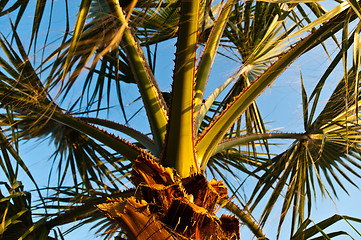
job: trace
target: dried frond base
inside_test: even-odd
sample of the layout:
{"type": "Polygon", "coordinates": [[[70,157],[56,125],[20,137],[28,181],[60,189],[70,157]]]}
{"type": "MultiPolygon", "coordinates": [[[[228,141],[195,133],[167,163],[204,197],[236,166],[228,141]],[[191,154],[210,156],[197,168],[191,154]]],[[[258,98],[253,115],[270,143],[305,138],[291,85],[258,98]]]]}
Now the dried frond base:
{"type": "Polygon", "coordinates": [[[108,217],[119,223],[122,228],[126,231],[129,238],[132,239],[150,239],[169,240],[182,239],[172,235],[176,234],[167,230],[165,225],[154,217],[153,217],[148,208],[148,204],[144,201],[140,203],[134,198],[129,198],[129,199],[114,201],[97,205],[98,209],[99,209],[103,212],[105,212],[108,217]]]}
{"type": "Polygon", "coordinates": [[[221,227],[219,219],[213,214],[208,211],[204,208],[200,207],[184,198],[182,199],[176,199],[172,201],[172,204],[163,220],[165,222],[176,231],[189,239],[229,239],[228,236],[229,235],[225,236],[221,227]]]}
{"type": "Polygon", "coordinates": [[[159,165],[157,161],[149,155],[142,154],[138,156],[138,157],[133,165],[132,174],[131,178],[134,184],[137,186],[142,183],[148,184],[148,185],[152,184],[156,184],[171,185],[175,183],[178,177],[174,174],[174,170],[170,168],[162,167],[164,166],[159,165]]]}
{"type": "Polygon", "coordinates": [[[141,199],[132,198],[126,199],[111,200],[111,202],[96,206],[108,215],[108,217],[118,222],[129,235],[130,239],[153,239],[160,240],[164,239],[227,240],[239,239],[239,220],[231,216],[223,216],[219,219],[215,214],[215,207],[221,200],[228,199],[227,189],[223,182],[213,180],[208,182],[206,178],[202,175],[194,175],[187,178],[181,179],[176,175],[173,169],[161,166],[156,160],[146,155],[142,154],[138,158],[133,166],[132,177],[133,182],[137,187],[141,194],[141,199]]]}
{"type": "Polygon", "coordinates": [[[219,182],[214,180],[209,182],[206,179],[203,175],[195,175],[187,178],[182,179],[182,183],[187,193],[193,195],[193,202],[198,206],[205,208],[210,212],[214,212],[215,206],[221,199],[228,198],[227,192],[227,188],[224,186],[223,182],[219,181],[219,182]]]}

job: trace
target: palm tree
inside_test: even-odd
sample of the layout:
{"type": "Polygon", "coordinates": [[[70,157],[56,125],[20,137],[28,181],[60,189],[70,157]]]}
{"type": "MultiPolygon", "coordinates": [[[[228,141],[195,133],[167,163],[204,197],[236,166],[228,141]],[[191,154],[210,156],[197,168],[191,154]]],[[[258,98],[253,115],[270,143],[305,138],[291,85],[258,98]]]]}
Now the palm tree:
{"type": "Polygon", "coordinates": [[[324,239],[347,234],[343,231],[325,232],[325,228],[341,220],[361,222],[358,218],[336,215],[312,225],[311,212],[316,193],[337,198],[336,186],[346,191],[345,182],[355,185],[355,178],[360,177],[359,114],[360,22],[361,10],[357,1],[327,2],[324,6],[316,1],[277,0],[261,1],[237,1],[141,0],[137,1],[97,0],[82,0],[76,14],[76,21],[72,24],[73,3],[38,0],[35,7],[27,0],[1,1],[1,15],[8,23],[10,34],[2,32],[0,43],[3,52],[0,56],[1,147],[2,155],[0,162],[6,180],[1,182],[8,193],[0,193],[1,222],[0,239],[63,239],[63,233],[56,227],[75,221],[79,222],[72,230],[86,224],[94,224],[105,238],[128,239],[240,239],[240,225],[245,225],[257,239],[268,239],[263,229],[277,203],[281,204],[277,238],[290,211],[290,239],[310,239],[320,233],[324,239]],[[267,128],[255,99],[297,59],[312,52],[319,53],[321,48],[329,57],[330,63],[309,95],[301,77],[304,130],[299,133],[273,131],[267,128]],[[41,189],[19,152],[23,140],[48,138],[55,145],[50,172],[57,178],[41,189]],[[159,48],[175,40],[176,44],[173,75],[168,78],[172,91],[161,90],[155,76],[159,48]],[[233,75],[216,82],[220,85],[207,84],[214,61],[218,54],[233,60],[237,67],[233,75]],[[340,64],[345,71],[325,105],[320,102],[321,93],[330,75],[339,69],[340,64]],[[20,168],[33,183],[37,197],[33,201],[20,181],[20,168]],[[133,92],[138,108],[131,116],[121,93],[125,91],[133,92]],[[274,138],[294,141],[281,152],[276,152],[272,144],[274,138]],[[149,129],[139,126],[131,127],[132,118],[139,115],[148,119],[149,129]],[[239,190],[244,185],[238,181],[249,177],[257,182],[243,194],[239,190]],[[54,37],[54,29],[59,29],[57,16],[65,13],[65,29],[54,37]],[[26,34],[26,15],[34,15],[29,38],[26,34]],[[111,121],[113,112],[121,112],[123,120],[111,121]],[[338,46],[335,54],[328,54],[331,44],[338,46]],[[222,208],[229,212],[220,216],[216,213],[222,208]]]}

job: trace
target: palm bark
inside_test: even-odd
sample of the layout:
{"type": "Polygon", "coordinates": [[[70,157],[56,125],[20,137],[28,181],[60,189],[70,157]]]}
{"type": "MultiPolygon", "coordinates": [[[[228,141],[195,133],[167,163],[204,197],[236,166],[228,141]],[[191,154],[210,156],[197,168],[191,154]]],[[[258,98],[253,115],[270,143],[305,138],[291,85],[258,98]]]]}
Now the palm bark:
{"type": "Polygon", "coordinates": [[[215,214],[216,204],[228,198],[227,189],[222,181],[217,181],[213,180],[208,182],[203,175],[195,175],[182,179],[170,168],[159,165],[156,159],[150,157],[145,155],[140,155],[133,166],[132,175],[133,182],[141,194],[138,198],[118,199],[113,199],[106,203],[96,206],[102,211],[106,213],[108,217],[116,221],[126,230],[130,239],[231,239],[239,239],[239,220],[235,217],[224,215],[219,219],[215,214]]]}

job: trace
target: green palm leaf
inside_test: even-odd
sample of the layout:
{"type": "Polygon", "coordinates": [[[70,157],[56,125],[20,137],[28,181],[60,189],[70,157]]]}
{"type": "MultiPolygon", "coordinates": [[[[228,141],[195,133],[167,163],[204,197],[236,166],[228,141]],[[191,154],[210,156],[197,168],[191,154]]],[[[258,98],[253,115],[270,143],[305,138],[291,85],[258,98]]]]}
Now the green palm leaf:
{"type": "MultiPolygon", "coordinates": [[[[347,78],[342,79],[331,96],[328,102],[316,120],[306,130],[307,139],[300,140],[293,143],[291,148],[274,158],[273,158],[268,170],[262,175],[254,192],[249,202],[252,203],[251,209],[254,209],[266,192],[271,191],[271,196],[262,214],[262,223],[264,223],[283,190],[287,191],[283,201],[282,214],[280,220],[280,227],[282,224],[286,214],[290,208],[293,208],[293,227],[296,228],[297,216],[299,224],[304,221],[304,216],[309,217],[311,209],[310,205],[313,198],[313,193],[316,186],[315,179],[317,179],[318,187],[323,194],[330,195],[330,191],[326,189],[325,179],[333,194],[337,197],[335,185],[339,185],[343,190],[347,192],[346,188],[339,178],[341,176],[347,181],[357,187],[354,181],[350,177],[350,173],[359,178],[360,176],[355,169],[360,168],[358,161],[360,158],[359,140],[358,133],[359,129],[358,120],[358,115],[355,111],[356,107],[360,102],[354,103],[354,94],[348,90],[349,87],[355,84],[356,80],[354,72],[350,71],[347,78]],[[345,108],[345,102],[340,99],[341,95],[349,101],[345,108]],[[348,79],[348,85],[344,84],[348,79]]],[[[351,87],[351,91],[355,89],[351,87]]]]}

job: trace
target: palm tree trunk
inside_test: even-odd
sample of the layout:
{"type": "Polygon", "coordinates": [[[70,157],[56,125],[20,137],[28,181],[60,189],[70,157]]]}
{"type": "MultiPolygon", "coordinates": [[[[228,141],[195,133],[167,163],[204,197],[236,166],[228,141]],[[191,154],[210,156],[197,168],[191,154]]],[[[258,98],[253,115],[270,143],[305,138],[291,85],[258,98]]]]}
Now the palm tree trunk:
{"type": "Polygon", "coordinates": [[[129,239],[225,239],[239,239],[239,220],[235,217],[224,215],[219,218],[215,215],[215,210],[216,204],[228,198],[227,189],[222,181],[217,181],[213,180],[208,182],[203,175],[195,175],[182,179],[170,168],[165,168],[158,164],[157,160],[147,156],[143,155],[138,157],[133,167],[132,176],[132,180],[135,185],[140,191],[140,196],[126,199],[113,199],[106,203],[96,206],[102,211],[106,213],[109,218],[119,223],[122,228],[127,231],[129,239]]]}

